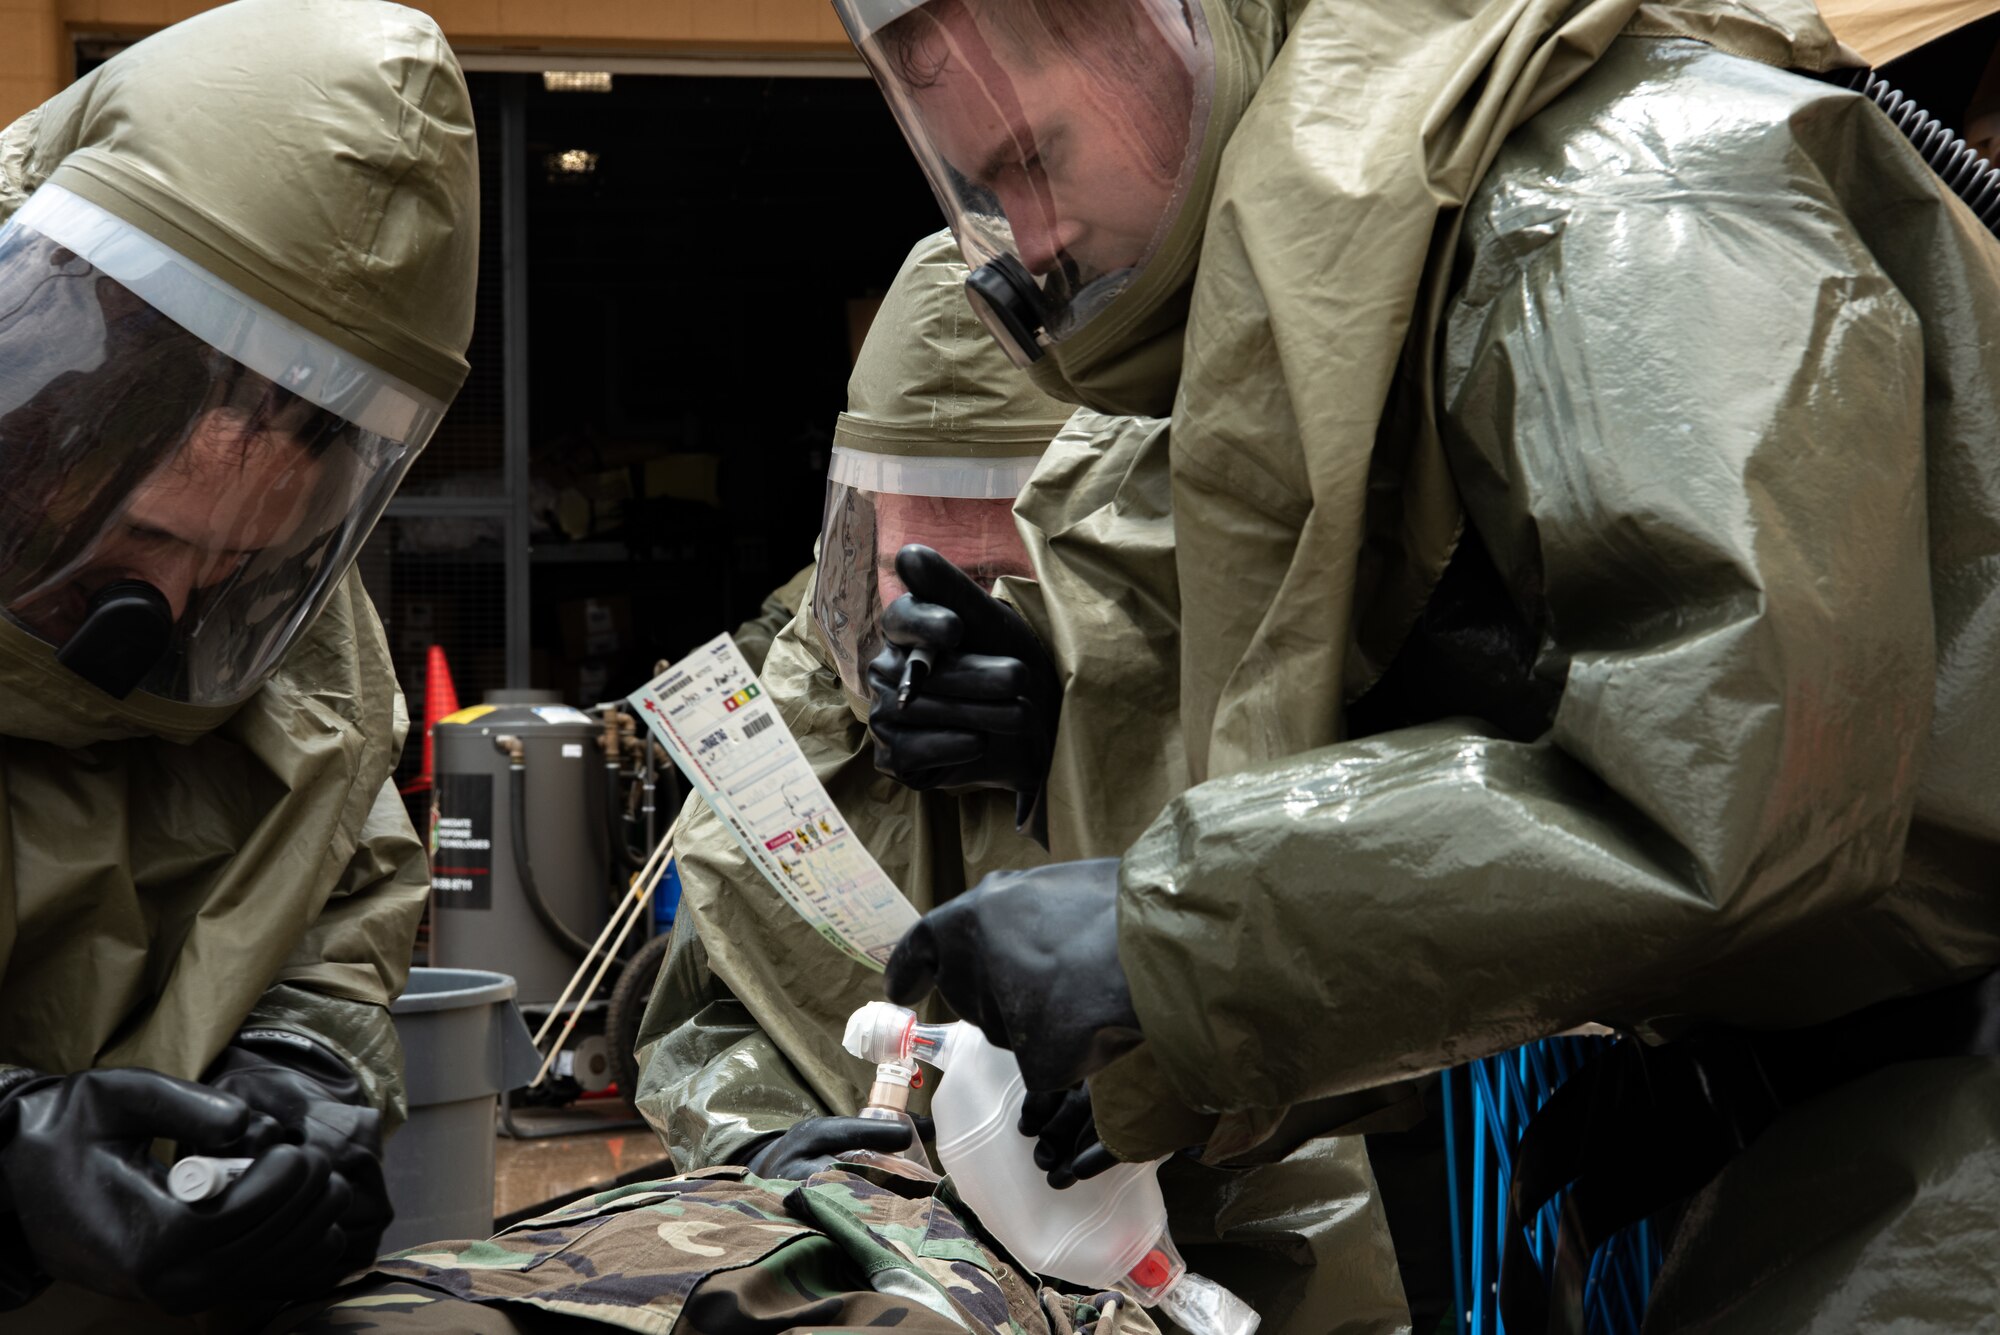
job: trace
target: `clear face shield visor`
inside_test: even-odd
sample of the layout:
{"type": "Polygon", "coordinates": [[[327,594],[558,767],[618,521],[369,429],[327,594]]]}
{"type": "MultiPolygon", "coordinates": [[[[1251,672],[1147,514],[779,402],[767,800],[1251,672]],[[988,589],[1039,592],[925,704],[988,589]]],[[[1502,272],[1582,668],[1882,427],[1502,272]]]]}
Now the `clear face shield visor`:
{"type": "Polygon", "coordinates": [[[1198,0],[835,0],[835,8],[879,84],[943,207],[971,273],[966,287],[977,312],[1020,367],[1075,333],[1135,281],[1161,248],[1192,188],[1211,106],[1215,69],[1213,45],[1198,0]]]}
{"type": "Polygon", "coordinates": [[[1013,505],[1039,462],[1039,456],[988,459],[924,457],[876,454],[837,445],[833,450],[812,606],[813,618],[851,696],[867,700],[866,667],[883,646],[880,618],[883,607],[906,592],[894,568],[895,554],[912,542],[934,548],[986,588],[1003,576],[1033,577],[1033,568],[1013,514],[1013,505]]]}
{"type": "Polygon", "coordinates": [[[446,406],[256,303],[112,214],[57,187],[45,185],[0,231],[0,613],[56,649],[65,665],[116,697],[138,688],[172,702],[229,706],[255,693],[324,606],[446,406]]]}

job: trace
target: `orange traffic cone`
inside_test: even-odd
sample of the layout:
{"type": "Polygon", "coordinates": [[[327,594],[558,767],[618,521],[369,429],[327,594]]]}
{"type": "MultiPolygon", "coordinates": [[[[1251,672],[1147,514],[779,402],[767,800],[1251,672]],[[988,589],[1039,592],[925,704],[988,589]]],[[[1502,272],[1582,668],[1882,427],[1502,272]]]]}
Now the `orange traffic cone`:
{"type": "Polygon", "coordinates": [[[433,786],[435,745],[433,729],[440,721],[459,711],[459,704],[444,649],[441,645],[431,644],[428,649],[424,702],[424,728],[422,761],[419,775],[401,791],[406,795],[428,791],[433,786]]]}
{"type": "Polygon", "coordinates": [[[433,729],[438,722],[458,712],[460,707],[444,649],[441,645],[433,644],[428,649],[425,708],[425,746],[421,773],[427,780],[433,776],[434,752],[433,729]]]}

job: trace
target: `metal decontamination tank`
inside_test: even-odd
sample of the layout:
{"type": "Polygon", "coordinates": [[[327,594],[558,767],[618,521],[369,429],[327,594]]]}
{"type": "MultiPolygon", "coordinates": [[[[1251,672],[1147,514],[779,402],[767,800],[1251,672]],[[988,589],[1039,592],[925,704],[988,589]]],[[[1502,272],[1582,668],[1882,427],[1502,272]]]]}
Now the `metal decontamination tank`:
{"type": "Polygon", "coordinates": [[[432,837],[433,907],[430,963],[435,967],[497,971],[517,980],[519,1005],[530,1007],[553,1005],[607,918],[609,906],[607,797],[598,723],[549,692],[496,692],[436,725],[432,837]]]}

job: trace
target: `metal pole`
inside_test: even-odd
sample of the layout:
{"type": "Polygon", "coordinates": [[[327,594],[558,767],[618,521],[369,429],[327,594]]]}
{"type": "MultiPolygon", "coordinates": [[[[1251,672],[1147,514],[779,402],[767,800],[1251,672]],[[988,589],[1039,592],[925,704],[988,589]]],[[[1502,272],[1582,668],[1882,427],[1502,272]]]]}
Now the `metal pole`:
{"type": "Polygon", "coordinates": [[[508,503],[505,531],[505,678],[508,689],[524,689],[530,685],[530,587],[528,273],[526,74],[506,75],[502,104],[501,187],[503,315],[503,487],[508,503]]]}

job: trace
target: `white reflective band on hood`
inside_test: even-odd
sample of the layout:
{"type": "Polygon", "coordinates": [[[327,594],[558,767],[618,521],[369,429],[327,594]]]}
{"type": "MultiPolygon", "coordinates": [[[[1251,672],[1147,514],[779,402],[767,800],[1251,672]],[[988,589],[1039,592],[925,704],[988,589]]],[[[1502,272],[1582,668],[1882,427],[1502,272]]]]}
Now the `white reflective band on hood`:
{"type": "Polygon", "coordinates": [[[835,445],[828,474],[830,484],[862,491],[910,496],[969,499],[1016,499],[1040,462],[1039,454],[1012,458],[952,458],[877,454],[835,445]]]}
{"type": "Polygon", "coordinates": [[[388,440],[422,444],[442,417],[445,405],[314,334],[227,285],[121,218],[58,186],[48,183],[35,192],[0,232],[0,238],[16,226],[30,229],[70,250],[200,339],[287,391],[388,440]]]}

